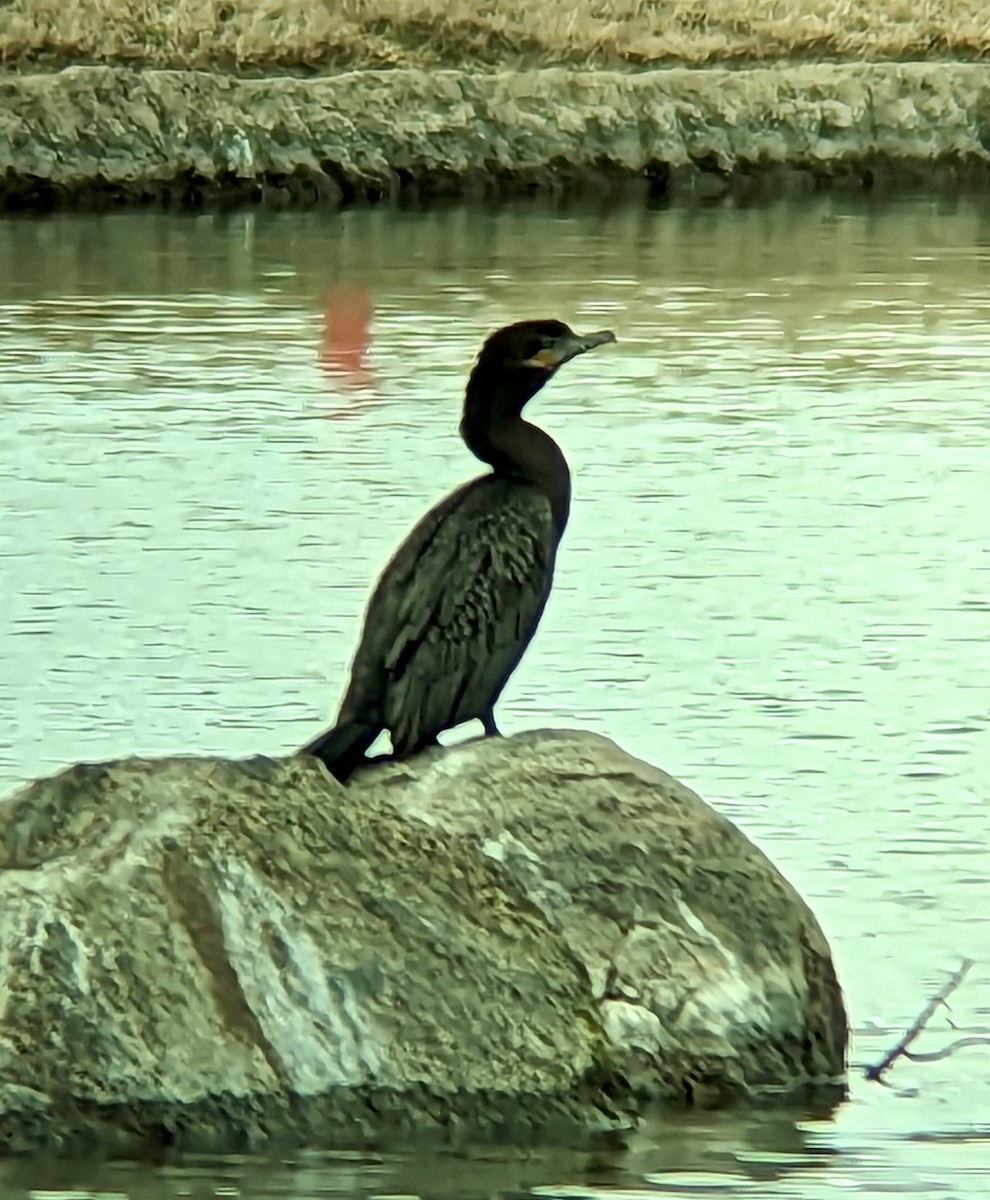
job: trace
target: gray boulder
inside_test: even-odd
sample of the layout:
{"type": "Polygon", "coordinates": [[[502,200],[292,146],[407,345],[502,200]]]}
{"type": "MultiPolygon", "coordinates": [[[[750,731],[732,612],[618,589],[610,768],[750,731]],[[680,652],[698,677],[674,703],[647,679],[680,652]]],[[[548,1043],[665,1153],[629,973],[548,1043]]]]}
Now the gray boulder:
{"type": "Polygon", "coordinates": [[[827,944],[809,909],[767,860],[735,827],[670,777],[587,732],[540,732],[427,752],[409,763],[373,765],[344,789],[314,760],[135,759],[75,767],[25,787],[0,808],[0,1148],[133,1151],[162,1144],[234,1149],[281,1141],[353,1145],[384,1136],[534,1137],[629,1128],[649,1102],[717,1104],[809,1087],[840,1092],[848,1031],[827,944]]]}

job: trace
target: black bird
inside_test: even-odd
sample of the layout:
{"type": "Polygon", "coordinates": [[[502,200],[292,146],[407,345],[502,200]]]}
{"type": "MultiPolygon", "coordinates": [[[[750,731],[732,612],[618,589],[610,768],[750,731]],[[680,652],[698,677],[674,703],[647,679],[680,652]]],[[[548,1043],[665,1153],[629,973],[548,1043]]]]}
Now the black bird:
{"type": "Polygon", "coordinates": [[[403,758],[437,742],[438,733],[470,719],[480,719],[486,735],[498,735],[493,707],[536,630],[551,588],[556,551],[569,515],[570,478],[566,460],[553,438],[521,417],[525,405],[566,361],[616,339],[611,330],[580,337],[560,321],[524,321],[496,331],[484,344],[468,381],[460,433],[470,451],[493,470],[460,487],[436,506],[417,525],[387,565],[369,601],[361,637],[336,725],[301,749],[320,758],[338,779],[345,782],[383,728],[390,733],[394,758],[403,758]]]}

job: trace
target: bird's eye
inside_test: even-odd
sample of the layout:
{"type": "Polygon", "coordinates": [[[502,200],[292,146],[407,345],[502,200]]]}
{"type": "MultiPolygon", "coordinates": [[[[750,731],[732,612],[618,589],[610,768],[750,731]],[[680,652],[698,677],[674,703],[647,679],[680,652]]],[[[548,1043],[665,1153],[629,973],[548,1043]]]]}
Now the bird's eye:
{"type": "Polygon", "coordinates": [[[544,335],[539,342],[542,349],[549,349],[554,347],[556,343],[556,338],[550,335],[544,335]]]}

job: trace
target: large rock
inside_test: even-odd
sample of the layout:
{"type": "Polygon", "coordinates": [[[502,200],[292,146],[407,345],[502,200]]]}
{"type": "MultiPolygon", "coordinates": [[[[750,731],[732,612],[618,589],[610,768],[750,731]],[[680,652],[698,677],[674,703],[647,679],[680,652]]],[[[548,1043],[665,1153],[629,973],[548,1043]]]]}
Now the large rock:
{"type": "MultiPolygon", "coordinates": [[[[734,171],[750,175],[767,167],[801,167],[811,181],[866,166],[870,182],[885,163],[907,163],[928,172],[934,163],[976,163],[986,181],[989,82],[985,66],[975,63],[852,63],[763,67],[744,70],[674,68],[641,72],[575,70],[561,67],[505,72],[399,69],[297,77],[250,78],[208,71],[136,69],[118,66],[72,66],[54,73],[0,75],[0,198],[50,204],[99,186],[119,200],[141,200],[181,187],[243,199],[263,188],[280,203],[336,203],[352,194],[381,195],[409,186],[473,193],[506,176],[567,181],[569,174],[649,176],[659,188],[701,181],[697,194],[711,199],[734,171]]],[[[777,171],[785,191],[795,181],[777,171]]]]}
{"type": "Polygon", "coordinates": [[[371,767],[343,789],[312,759],[230,761],[189,758],[82,765],[28,786],[0,807],[0,1147],[20,1149],[99,1143],[118,1151],[161,1142],[220,1147],[252,1146],[272,1137],[342,1145],[385,1134],[527,1135],[623,1128],[651,1101],[718,1103],[763,1092],[838,1085],[844,1066],[846,1019],[825,940],[808,908],[767,860],[734,826],[673,779],[591,734],[543,732],[428,752],[412,762],[371,767]]]}

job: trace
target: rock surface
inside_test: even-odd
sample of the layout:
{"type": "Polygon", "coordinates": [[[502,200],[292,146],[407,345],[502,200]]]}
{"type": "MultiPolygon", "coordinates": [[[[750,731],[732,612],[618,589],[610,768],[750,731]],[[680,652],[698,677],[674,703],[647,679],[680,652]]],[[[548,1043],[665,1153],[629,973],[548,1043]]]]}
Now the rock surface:
{"type": "MultiPolygon", "coordinates": [[[[405,69],[318,76],[250,78],[207,71],[134,69],[118,66],[76,66],[45,74],[0,74],[0,195],[7,206],[49,206],[98,194],[119,203],[173,198],[185,203],[266,199],[277,205],[334,205],[356,196],[377,198],[402,192],[483,194],[505,183],[562,186],[588,179],[647,178],[659,192],[685,190],[705,200],[717,199],[735,177],[765,176],[768,168],[801,168],[815,181],[853,172],[860,183],[897,164],[926,169],[937,163],[974,170],[985,183],[990,131],[990,79],[981,63],[883,63],[779,66],[741,70],[672,68],[638,73],[551,68],[501,73],[405,69]]],[[[773,187],[790,188],[788,176],[773,176],[773,187]]]]}
{"type": "Polygon", "coordinates": [[[837,1095],[844,1066],[846,1020],[826,941],[806,905],[741,832],[673,779],[591,734],[542,732],[429,752],[410,762],[371,767],[344,790],[312,759],[229,761],[191,758],[81,765],[28,786],[0,806],[0,1149],[105,1149],[130,1152],[163,1144],[235,1149],[275,1139],[339,1145],[407,1135],[528,1137],[626,1128],[649,1101],[725,1103],[737,1098],[817,1085],[837,1095]]]}

